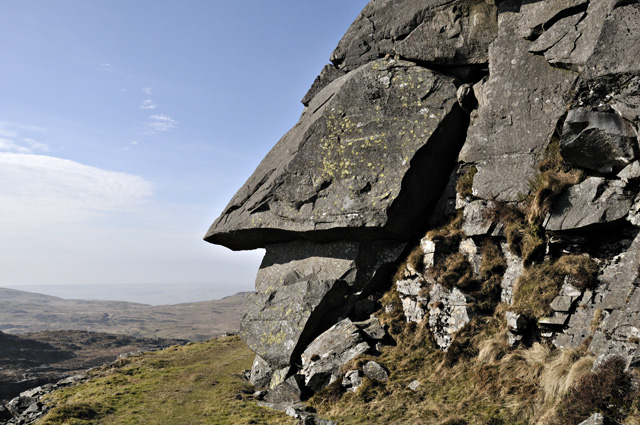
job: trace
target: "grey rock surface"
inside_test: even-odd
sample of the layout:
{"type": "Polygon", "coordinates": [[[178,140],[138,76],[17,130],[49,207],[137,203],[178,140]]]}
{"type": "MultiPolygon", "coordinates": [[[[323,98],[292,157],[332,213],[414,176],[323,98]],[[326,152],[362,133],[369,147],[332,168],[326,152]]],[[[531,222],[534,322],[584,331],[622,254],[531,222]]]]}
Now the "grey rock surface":
{"type": "Polygon", "coordinates": [[[373,380],[383,382],[389,380],[389,375],[385,368],[377,362],[373,361],[367,361],[363,366],[363,371],[364,375],[373,380]]]}
{"type": "Polygon", "coordinates": [[[479,64],[487,62],[487,46],[495,37],[497,30],[497,9],[491,3],[482,1],[454,2],[446,0],[408,1],[399,2],[386,0],[370,2],[350,27],[331,56],[331,61],[341,68],[350,71],[366,63],[388,54],[397,54],[406,59],[436,64],[459,65],[479,64]]]}
{"type": "Polygon", "coordinates": [[[267,362],[259,356],[256,356],[252,365],[250,373],[249,381],[255,388],[260,390],[268,388],[272,377],[273,371],[267,362]]]}
{"type": "Polygon", "coordinates": [[[412,279],[400,280],[396,282],[397,291],[401,301],[405,317],[408,322],[422,322],[426,315],[426,308],[429,298],[427,293],[422,291],[426,284],[422,278],[414,278],[412,279]]]}
{"type": "Polygon", "coordinates": [[[490,72],[488,80],[483,84],[477,114],[473,116],[467,139],[459,156],[463,162],[476,164],[478,171],[473,180],[473,193],[484,200],[517,201],[530,192],[529,182],[537,172],[536,165],[541,159],[559,120],[566,110],[567,95],[578,75],[562,69],[553,68],[542,56],[533,55],[528,51],[531,43],[519,34],[519,28],[528,17],[527,10],[523,5],[520,13],[505,11],[500,13],[498,38],[489,46],[490,72]]]}
{"type": "Polygon", "coordinates": [[[513,289],[517,280],[522,274],[524,270],[523,260],[518,256],[512,253],[506,242],[501,242],[501,250],[505,258],[507,265],[506,269],[501,281],[501,302],[508,304],[513,304],[513,289]]]}
{"type": "Polygon", "coordinates": [[[240,335],[250,348],[266,361],[273,370],[289,366],[294,357],[301,354],[307,345],[319,334],[337,322],[339,318],[348,316],[362,291],[373,291],[381,284],[380,279],[389,275],[377,276],[379,271],[395,263],[404,246],[400,244],[377,242],[367,243],[345,242],[329,244],[316,244],[305,240],[269,246],[256,278],[256,292],[248,297],[246,303],[246,312],[242,319],[240,335]]]}
{"type": "Polygon", "coordinates": [[[583,108],[570,110],[565,120],[560,148],[563,158],[572,165],[580,168],[584,168],[603,173],[619,172],[630,163],[638,157],[638,141],[636,133],[630,123],[613,112],[590,111],[583,108]]]}
{"type": "Polygon", "coordinates": [[[428,307],[429,313],[429,326],[438,346],[444,351],[448,350],[456,333],[464,327],[470,320],[469,313],[467,307],[467,298],[458,288],[448,289],[439,284],[434,284],[429,292],[429,303],[428,307]]]}
{"type": "Polygon", "coordinates": [[[363,375],[360,370],[354,369],[356,370],[350,370],[346,372],[343,378],[342,382],[342,386],[349,392],[356,392],[358,388],[362,385],[363,379],[362,380],[363,375]]]}
{"type": "Polygon", "coordinates": [[[235,249],[251,249],[302,237],[319,242],[350,239],[382,239],[411,240],[417,233],[415,222],[432,210],[446,184],[463,140],[468,118],[457,104],[456,89],[453,79],[408,62],[391,60],[376,60],[336,80],[315,96],[298,123],[278,142],[208,231],[205,240],[235,249]],[[401,191],[401,187],[412,187],[411,191],[401,191]]]}
{"type": "Polygon", "coordinates": [[[309,344],[301,356],[302,364],[301,374],[305,376],[305,386],[314,391],[318,391],[337,380],[340,375],[340,368],[349,361],[358,355],[363,354],[370,350],[369,344],[365,342],[359,329],[349,319],[345,319],[330,328],[309,344]]]}
{"type": "Polygon", "coordinates": [[[574,229],[596,224],[606,223],[624,218],[629,212],[633,202],[633,195],[625,191],[625,183],[617,180],[608,180],[602,177],[590,177],[578,185],[572,186],[562,194],[552,206],[549,216],[544,225],[547,229],[553,231],[574,229]]]}

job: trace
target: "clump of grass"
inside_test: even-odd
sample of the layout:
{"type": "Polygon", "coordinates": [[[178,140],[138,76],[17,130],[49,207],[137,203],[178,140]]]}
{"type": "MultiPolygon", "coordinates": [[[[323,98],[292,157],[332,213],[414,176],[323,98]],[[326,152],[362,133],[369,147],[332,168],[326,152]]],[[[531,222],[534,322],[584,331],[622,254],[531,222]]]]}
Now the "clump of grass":
{"type": "Polygon", "coordinates": [[[520,256],[527,265],[531,264],[540,259],[544,255],[546,248],[546,236],[543,228],[537,224],[527,224],[520,221],[508,223],[505,228],[505,235],[510,251],[514,254],[520,256]]]}
{"type": "Polygon", "coordinates": [[[586,255],[565,255],[558,260],[556,264],[562,271],[564,273],[570,277],[570,283],[574,286],[581,289],[594,289],[597,285],[598,266],[590,256],[586,255]]]}
{"type": "Polygon", "coordinates": [[[433,241],[438,241],[439,245],[443,251],[447,251],[452,252],[457,251],[460,241],[464,237],[464,233],[462,230],[462,226],[464,219],[461,209],[456,216],[447,224],[439,228],[431,230],[426,233],[425,237],[433,241]]]}
{"type": "Polygon", "coordinates": [[[515,311],[528,317],[538,319],[547,315],[551,312],[549,305],[557,295],[567,276],[574,286],[584,289],[594,287],[596,283],[597,266],[591,258],[583,255],[564,255],[554,262],[549,261],[529,267],[517,281],[514,287],[514,303],[513,307],[515,311]]]}
{"type": "Polygon", "coordinates": [[[452,289],[453,287],[457,287],[468,292],[473,286],[473,268],[466,256],[462,253],[458,252],[447,256],[441,267],[436,267],[434,270],[434,274],[438,282],[448,289],[452,289]]]}
{"type": "Polygon", "coordinates": [[[396,284],[394,283],[388,292],[386,292],[380,300],[380,305],[382,306],[382,310],[378,313],[378,317],[382,325],[387,326],[389,332],[393,337],[403,332],[407,324],[406,319],[400,298],[399,297],[396,284]]]}
{"type": "Polygon", "coordinates": [[[498,245],[489,238],[482,241],[481,248],[482,259],[480,267],[480,279],[478,283],[479,287],[471,295],[476,300],[473,304],[473,310],[477,313],[489,315],[493,314],[496,307],[500,300],[502,290],[501,285],[502,278],[506,269],[506,261],[498,245]]]}
{"type": "Polygon", "coordinates": [[[456,184],[456,189],[457,193],[464,198],[469,198],[473,196],[472,190],[473,184],[473,180],[478,171],[476,166],[471,166],[458,180],[456,184]]]}
{"type": "Polygon", "coordinates": [[[424,256],[424,252],[421,245],[417,245],[417,246],[413,248],[405,260],[401,263],[396,272],[392,281],[396,282],[405,278],[407,273],[414,275],[424,273],[425,269],[423,260],[424,256]]]}
{"type": "Polygon", "coordinates": [[[559,137],[554,136],[551,142],[547,147],[545,157],[537,166],[540,172],[530,184],[531,194],[528,201],[527,212],[527,222],[530,224],[541,224],[557,197],[566,187],[580,183],[584,179],[584,175],[583,171],[571,168],[566,164],[561,155],[559,137]]]}
{"type": "Polygon", "coordinates": [[[611,357],[603,362],[595,373],[591,373],[585,376],[578,382],[573,391],[566,394],[557,413],[556,424],[577,424],[589,417],[593,412],[599,412],[612,420],[623,421],[631,410],[635,408],[634,404],[640,396],[632,374],[626,370],[626,362],[620,357],[611,357]]]}

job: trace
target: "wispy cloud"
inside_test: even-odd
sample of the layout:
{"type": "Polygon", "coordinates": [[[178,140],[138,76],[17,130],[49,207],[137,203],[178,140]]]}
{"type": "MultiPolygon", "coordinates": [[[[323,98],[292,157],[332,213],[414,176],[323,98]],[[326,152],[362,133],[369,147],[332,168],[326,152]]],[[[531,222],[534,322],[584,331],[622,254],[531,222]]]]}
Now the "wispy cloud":
{"type": "Polygon", "coordinates": [[[149,99],[143,101],[140,107],[140,109],[147,110],[152,110],[157,108],[157,104],[154,103],[153,100],[149,99]]]}
{"type": "MultiPolygon", "coordinates": [[[[26,138],[20,139],[10,138],[8,137],[0,137],[0,152],[24,153],[23,154],[38,152],[46,152],[49,150],[48,145],[38,142],[34,139],[26,138]]],[[[17,136],[16,134],[12,134],[13,137],[17,136]]],[[[6,132],[1,135],[7,134],[6,132]]]]}
{"type": "Polygon", "coordinates": [[[156,115],[150,115],[145,125],[146,132],[151,134],[159,132],[163,132],[168,131],[173,129],[177,126],[178,122],[167,115],[161,114],[156,115]]]}
{"type": "Polygon", "coordinates": [[[153,88],[151,87],[145,87],[147,88],[142,88],[141,91],[147,95],[150,96],[152,95],[153,88]]]}
{"type": "Polygon", "coordinates": [[[2,205],[2,223],[24,223],[41,224],[63,222],[72,222],[89,218],[99,213],[129,211],[139,205],[152,195],[153,185],[141,177],[125,173],[109,171],[68,160],[49,156],[24,153],[0,152],[0,205],[2,205]]]}
{"type": "Polygon", "coordinates": [[[100,67],[103,71],[109,72],[113,72],[114,69],[112,65],[108,63],[102,63],[101,62],[100,67]]]}

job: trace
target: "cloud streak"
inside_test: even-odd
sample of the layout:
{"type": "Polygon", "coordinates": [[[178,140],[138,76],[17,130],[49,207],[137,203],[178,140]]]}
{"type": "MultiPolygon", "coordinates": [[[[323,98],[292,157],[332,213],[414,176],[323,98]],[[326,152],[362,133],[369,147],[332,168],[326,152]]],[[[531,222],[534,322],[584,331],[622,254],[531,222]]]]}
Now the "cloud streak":
{"type": "Polygon", "coordinates": [[[148,134],[152,134],[160,132],[164,132],[169,131],[173,129],[177,126],[178,122],[167,115],[161,114],[156,115],[151,115],[145,124],[145,128],[148,134]]]}
{"type": "Polygon", "coordinates": [[[145,110],[152,110],[157,108],[157,104],[154,103],[153,100],[149,99],[147,99],[141,104],[140,109],[145,110]]]}
{"type": "Polygon", "coordinates": [[[0,188],[1,222],[5,224],[18,223],[44,224],[82,221],[103,213],[131,211],[148,199],[153,193],[153,185],[141,177],[125,173],[109,171],[67,160],[50,156],[8,152],[0,152],[0,188]]]}

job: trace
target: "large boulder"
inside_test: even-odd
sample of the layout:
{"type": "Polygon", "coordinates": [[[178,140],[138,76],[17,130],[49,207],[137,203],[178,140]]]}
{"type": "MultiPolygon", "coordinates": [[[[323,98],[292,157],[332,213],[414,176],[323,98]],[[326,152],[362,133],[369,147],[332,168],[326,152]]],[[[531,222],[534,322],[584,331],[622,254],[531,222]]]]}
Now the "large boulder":
{"type": "Polygon", "coordinates": [[[618,172],[637,158],[639,149],[637,135],[635,130],[630,123],[614,112],[591,111],[584,108],[570,110],[564,123],[562,139],[560,145],[562,156],[569,163],[574,166],[602,173],[618,172]]]}
{"type": "Polygon", "coordinates": [[[295,361],[316,336],[350,314],[357,300],[377,290],[389,275],[389,267],[395,264],[405,245],[389,242],[337,242],[329,244],[317,244],[307,241],[294,241],[268,247],[256,279],[256,292],[248,296],[246,303],[246,311],[241,324],[241,336],[251,349],[255,352],[274,370],[288,367],[295,361]]]}
{"type": "Polygon", "coordinates": [[[602,177],[590,177],[578,185],[572,186],[561,195],[552,206],[550,213],[544,224],[547,229],[554,231],[581,228],[592,225],[607,223],[624,218],[629,212],[633,203],[633,194],[625,190],[625,183],[618,180],[608,180],[602,177]]]}
{"type": "Polygon", "coordinates": [[[266,157],[209,230],[205,239],[210,242],[224,245],[232,249],[251,249],[303,237],[315,241],[391,239],[409,241],[422,230],[416,223],[433,209],[446,183],[464,138],[468,116],[458,107],[454,79],[408,62],[391,60],[376,60],[334,81],[313,99],[298,123],[284,136],[266,157]]]}
{"type": "Polygon", "coordinates": [[[340,367],[358,355],[363,354],[370,350],[369,344],[365,342],[359,329],[348,319],[344,319],[323,333],[310,344],[302,354],[302,368],[300,373],[305,376],[305,385],[313,391],[318,391],[336,380],[340,377],[340,367]]]}

